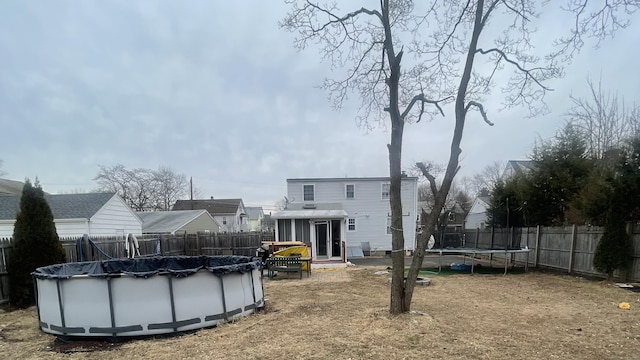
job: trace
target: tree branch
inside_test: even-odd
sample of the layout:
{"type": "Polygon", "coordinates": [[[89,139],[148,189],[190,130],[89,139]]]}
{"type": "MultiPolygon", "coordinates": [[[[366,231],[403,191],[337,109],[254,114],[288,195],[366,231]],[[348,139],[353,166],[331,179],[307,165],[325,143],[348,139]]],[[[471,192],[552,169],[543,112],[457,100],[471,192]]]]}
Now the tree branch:
{"type": "Polygon", "coordinates": [[[546,86],[541,83],[532,73],[533,70],[541,70],[541,68],[525,69],[517,62],[508,58],[506,54],[501,50],[496,48],[492,48],[487,50],[481,48],[477,48],[476,52],[486,55],[492,53],[498,53],[501,58],[515,66],[528,77],[532,79],[535,83],[543,89],[547,91],[553,91],[553,89],[546,86]]]}
{"type": "Polygon", "coordinates": [[[488,125],[493,126],[494,124],[489,120],[487,115],[482,104],[478,102],[474,101],[469,101],[465,108],[465,113],[467,113],[470,107],[473,106],[477,108],[480,112],[484,120],[488,125]]]}
{"type": "Polygon", "coordinates": [[[344,28],[346,33],[348,33],[346,26],[344,22],[349,19],[355,17],[360,14],[365,14],[377,16],[382,22],[382,14],[376,10],[370,10],[363,7],[361,9],[351,12],[347,14],[342,17],[339,17],[328,10],[323,8],[316,4],[314,4],[307,0],[307,4],[312,7],[326,14],[330,17],[334,19],[329,21],[315,31],[316,32],[322,31],[327,27],[333,24],[340,23],[344,28]]]}
{"type": "Polygon", "coordinates": [[[421,172],[423,176],[425,176],[429,182],[430,186],[430,188],[435,198],[436,194],[437,196],[438,191],[435,177],[431,174],[429,172],[426,166],[423,162],[417,162],[416,165],[421,172]]]}
{"type": "Polygon", "coordinates": [[[419,122],[424,111],[424,103],[432,104],[439,110],[440,114],[444,117],[445,115],[439,103],[447,100],[451,98],[451,96],[438,100],[432,100],[425,98],[424,93],[421,93],[414,96],[401,115],[401,119],[404,120],[415,104],[416,102],[421,101],[422,108],[418,122],[419,122]]]}

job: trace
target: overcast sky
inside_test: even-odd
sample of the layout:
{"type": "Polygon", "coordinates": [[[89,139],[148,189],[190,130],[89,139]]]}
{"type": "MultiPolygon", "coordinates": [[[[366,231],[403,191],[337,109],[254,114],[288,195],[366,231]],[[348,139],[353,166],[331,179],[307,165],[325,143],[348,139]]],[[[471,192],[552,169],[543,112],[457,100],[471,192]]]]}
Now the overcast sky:
{"type": "MultiPolygon", "coordinates": [[[[111,166],[120,163],[129,168],[167,166],[191,178],[204,197],[229,198],[242,197],[246,205],[271,207],[286,194],[286,177],[388,176],[387,133],[383,128],[367,131],[356,126],[357,98],[346,104],[340,113],[333,110],[324,90],[316,88],[332,72],[329,64],[320,62],[317,49],[311,47],[300,53],[293,46],[294,35],[279,29],[277,23],[289,9],[282,1],[54,1],[0,0],[0,157],[7,179],[39,178],[46,192],[55,193],[94,189],[98,165],[111,166]]],[[[499,111],[500,93],[496,91],[485,105],[495,126],[489,127],[476,117],[469,119],[464,136],[460,176],[471,175],[494,161],[526,158],[537,136],[548,138],[562,125],[569,104],[569,94],[585,96],[586,76],[602,77],[604,86],[617,91],[629,102],[637,100],[640,92],[639,49],[640,20],[637,13],[633,25],[595,50],[587,47],[566,70],[566,77],[548,84],[556,90],[547,98],[552,113],[528,119],[524,110],[499,111]]],[[[446,161],[453,124],[453,113],[448,108],[446,117],[405,127],[403,167],[407,169],[418,160],[446,161]]],[[[560,20],[549,28],[568,29],[560,20]]],[[[549,42],[536,45],[542,50],[549,42]]]]}

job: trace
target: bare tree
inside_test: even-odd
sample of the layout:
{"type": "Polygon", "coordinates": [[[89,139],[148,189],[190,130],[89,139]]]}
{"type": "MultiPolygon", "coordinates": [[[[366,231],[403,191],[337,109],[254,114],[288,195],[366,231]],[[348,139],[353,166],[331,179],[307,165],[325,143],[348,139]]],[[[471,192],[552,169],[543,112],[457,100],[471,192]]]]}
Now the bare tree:
{"type": "Polygon", "coordinates": [[[155,171],[153,173],[153,182],[155,186],[156,195],[155,198],[157,202],[155,206],[155,209],[167,211],[171,209],[176,200],[186,195],[189,184],[184,174],[179,174],[177,173],[169,167],[160,167],[155,171]]]}
{"type": "Polygon", "coordinates": [[[572,56],[572,50],[581,48],[583,35],[592,35],[600,39],[627,25],[616,10],[623,9],[622,17],[636,10],[640,0],[613,0],[591,12],[586,1],[571,0],[564,9],[575,16],[575,28],[569,36],[558,40],[559,50],[547,56],[535,56],[531,36],[540,5],[534,0],[471,0],[458,2],[432,1],[420,4],[421,8],[416,10],[410,0],[380,0],[380,9],[362,8],[349,12],[341,12],[335,3],[327,5],[306,0],[292,3],[292,8],[280,25],[286,29],[298,33],[295,45],[304,49],[310,41],[320,44],[321,56],[336,68],[348,68],[340,80],[327,79],[324,84],[338,109],[350,91],[357,91],[362,101],[358,118],[362,126],[371,126],[372,121],[390,119],[391,139],[389,146],[390,192],[393,266],[390,311],[395,314],[409,311],[414,288],[429,237],[433,231],[458,169],[461,141],[467,114],[476,109],[484,121],[491,125],[481,100],[497,87],[501,89],[505,106],[526,106],[532,114],[547,110],[542,99],[551,90],[544,84],[547,80],[561,76],[562,68],[557,61],[558,56],[572,56]],[[425,231],[417,242],[411,267],[405,282],[404,271],[402,217],[400,194],[402,138],[405,124],[412,121],[419,122],[425,114],[432,115],[435,110],[444,116],[443,105],[454,100],[454,129],[448,163],[440,185],[424,164],[416,164],[428,180],[435,199],[434,208],[427,219],[425,231]],[[405,51],[413,53],[415,61],[405,61],[406,69],[400,68],[405,51]],[[507,71],[507,80],[499,86],[495,73],[507,71]],[[476,57],[486,60],[487,64],[476,69],[476,57]],[[487,29],[489,34],[498,34],[495,38],[479,36],[487,29]]]}
{"type": "Polygon", "coordinates": [[[0,176],[3,176],[7,174],[7,172],[2,169],[3,163],[4,162],[1,158],[0,161],[0,176]]]}
{"type": "Polygon", "coordinates": [[[505,169],[505,163],[503,162],[495,161],[484,167],[481,171],[470,176],[465,177],[461,180],[468,192],[476,196],[489,193],[493,188],[497,182],[501,180],[505,169]]]}
{"type": "Polygon", "coordinates": [[[635,104],[627,106],[623,97],[620,102],[617,93],[603,90],[601,78],[595,85],[591,79],[586,79],[590,92],[590,98],[570,96],[573,106],[566,115],[570,124],[578,128],[587,141],[589,156],[594,159],[602,159],[607,151],[620,148],[625,140],[638,131],[640,123],[640,107],[635,104]]]}
{"type": "Polygon", "coordinates": [[[141,168],[130,170],[125,168],[124,165],[119,164],[111,167],[99,165],[100,170],[94,179],[99,185],[98,191],[103,191],[116,192],[136,211],[141,211],[170,210],[176,200],[186,194],[188,186],[185,175],[177,173],[171,169],[166,167],[160,167],[157,171],[141,168]]]}

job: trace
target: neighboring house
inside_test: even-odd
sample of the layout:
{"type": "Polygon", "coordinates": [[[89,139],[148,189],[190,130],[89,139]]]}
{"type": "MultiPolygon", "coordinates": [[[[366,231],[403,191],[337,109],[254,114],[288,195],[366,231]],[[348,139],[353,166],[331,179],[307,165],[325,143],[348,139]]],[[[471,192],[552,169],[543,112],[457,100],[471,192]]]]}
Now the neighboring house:
{"type": "MultiPolygon", "coordinates": [[[[438,226],[446,226],[447,230],[457,230],[461,229],[464,225],[465,218],[466,214],[464,210],[458,202],[456,201],[448,208],[443,209],[440,215],[438,222],[438,226]]],[[[418,206],[417,223],[420,229],[422,225],[421,224],[422,219],[421,216],[423,209],[426,214],[429,214],[431,210],[430,205],[424,201],[418,202],[418,206]]]]}
{"type": "Polygon", "coordinates": [[[474,202],[469,212],[466,217],[465,224],[465,229],[484,229],[487,225],[487,212],[489,208],[490,197],[477,197],[474,202]]]}
{"type": "Polygon", "coordinates": [[[506,165],[501,177],[503,181],[505,181],[514,175],[518,175],[525,174],[532,170],[536,169],[534,161],[528,160],[509,160],[506,165]]]}
{"type": "Polygon", "coordinates": [[[211,199],[207,200],[178,200],[174,205],[172,211],[179,210],[207,210],[219,225],[219,232],[244,232],[249,230],[247,220],[247,216],[242,199],[211,199]]]}
{"type": "Polygon", "coordinates": [[[19,181],[12,180],[6,179],[0,179],[0,195],[6,195],[4,194],[12,195],[16,195],[21,196],[24,183],[19,181]]]}
{"type": "Polygon", "coordinates": [[[264,216],[263,207],[245,207],[246,212],[248,221],[248,227],[249,231],[253,231],[257,232],[262,231],[262,223],[264,216]]]}
{"type": "MultiPolygon", "coordinates": [[[[391,236],[391,216],[389,198],[389,177],[369,177],[367,178],[305,178],[287,179],[287,194],[289,202],[284,210],[273,212],[271,216],[275,219],[276,233],[276,241],[301,241],[310,245],[313,259],[344,260],[346,247],[361,247],[362,243],[368,243],[372,251],[392,251],[391,236]]],[[[403,177],[401,191],[404,238],[406,250],[414,250],[415,222],[417,210],[417,177],[403,177]]]]}
{"type": "Polygon", "coordinates": [[[219,232],[219,226],[215,220],[207,210],[179,210],[176,211],[137,212],[138,216],[143,220],[142,233],[149,234],[192,234],[200,232],[211,233],[215,233],[219,232]]]}
{"type": "MultiPolygon", "coordinates": [[[[92,236],[119,236],[123,237],[130,233],[137,235],[142,234],[142,220],[124,201],[121,197],[114,193],[90,193],[86,194],[69,194],[51,195],[45,194],[45,199],[51,208],[57,232],[60,237],[79,237],[85,234],[92,236]]],[[[20,197],[13,195],[0,195],[0,237],[12,237],[14,225],[20,204],[20,197]]]]}

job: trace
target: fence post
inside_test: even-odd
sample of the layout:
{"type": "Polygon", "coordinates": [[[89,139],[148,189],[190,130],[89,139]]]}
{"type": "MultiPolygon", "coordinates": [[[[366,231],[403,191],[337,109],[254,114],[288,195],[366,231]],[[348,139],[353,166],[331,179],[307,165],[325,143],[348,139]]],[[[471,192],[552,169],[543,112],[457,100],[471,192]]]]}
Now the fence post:
{"type": "Polygon", "coordinates": [[[576,227],[575,223],[572,227],[572,234],[571,247],[569,257],[568,273],[570,274],[572,271],[574,265],[575,257],[575,253],[574,255],[576,244],[577,235],[576,232],[576,227]]]}
{"type": "Polygon", "coordinates": [[[538,268],[539,263],[540,246],[541,230],[540,225],[537,225],[536,228],[536,249],[534,267],[538,268]]]}
{"type": "MultiPolygon", "coordinates": [[[[81,243],[79,245],[79,249],[76,249],[77,253],[77,258],[79,262],[88,261],[89,261],[88,256],[88,251],[85,251],[86,247],[86,245],[88,242],[89,237],[88,234],[83,234],[81,243]],[[81,255],[82,253],[82,257],[81,259],[81,255]]],[[[77,241],[76,244],[78,244],[77,241]]]]}
{"type": "Polygon", "coordinates": [[[478,248],[478,244],[479,236],[480,229],[476,227],[475,238],[474,248],[478,248]]]}
{"type": "MultiPolygon", "coordinates": [[[[528,250],[529,248],[529,235],[530,229],[527,225],[526,230],[526,238],[525,245],[528,250]]],[[[526,256],[525,266],[528,267],[529,263],[529,251],[528,253],[527,251],[526,256]]]]}
{"type": "MultiPolygon", "coordinates": [[[[495,229],[493,225],[491,228],[491,234],[490,245],[489,249],[493,249],[494,243],[494,241],[495,229]]],[[[493,253],[491,253],[489,257],[490,257],[489,262],[490,260],[490,267],[492,267],[493,253]]]]}

